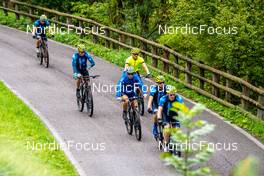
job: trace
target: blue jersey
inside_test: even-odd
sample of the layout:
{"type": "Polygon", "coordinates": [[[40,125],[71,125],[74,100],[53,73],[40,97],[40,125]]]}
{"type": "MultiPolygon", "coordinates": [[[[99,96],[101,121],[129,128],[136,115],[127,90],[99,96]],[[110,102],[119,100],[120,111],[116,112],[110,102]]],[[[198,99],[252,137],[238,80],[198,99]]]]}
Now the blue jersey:
{"type": "Polygon", "coordinates": [[[166,96],[166,85],[164,85],[163,88],[159,89],[159,86],[154,86],[154,87],[152,86],[150,90],[150,94],[149,95],[153,97],[152,107],[153,109],[157,109],[159,105],[160,98],[164,96],[165,94],[166,96]]]}
{"type": "Polygon", "coordinates": [[[163,111],[164,115],[169,116],[171,117],[176,115],[177,114],[171,111],[170,110],[171,106],[172,108],[172,103],[177,102],[182,103],[183,105],[184,101],[183,103],[183,99],[180,95],[176,94],[175,99],[172,101],[170,101],[168,95],[163,96],[160,100],[159,102],[159,106],[162,106],[163,107],[163,111]]]}
{"type": "Polygon", "coordinates": [[[43,23],[42,25],[40,20],[36,20],[34,23],[34,27],[38,28],[37,29],[36,34],[39,35],[44,35],[46,34],[45,30],[47,26],[48,27],[50,25],[49,21],[45,20],[44,25],[43,23]]]}
{"type": "Polygon", "coordinates": [[[74,53],[72,57],[72,64],[73,72],[75,73],[79,73],[87,70],[87,61],[89,61],[91,65],[92,68],[95,64],[94,60],[93,59],[88,52],[84,52],[86,53],[82,56],[79,55],[79,53],[74,53]]]}
{"type": "Polygon", "coordinates": [[[140,88],[145,95],[147,93],[147,90],[144,89],[144,85],[143,83],[137,74],[134,74],[132,79],[129,79],[126,72],[124,71],[122,74],[121,79],[118,81],[117,86],[116,93],[116,97],[120,97],[124,94],[128,96],[129,98],[137,95],[136,93],[136,89],[139,88],[140,88]]]}

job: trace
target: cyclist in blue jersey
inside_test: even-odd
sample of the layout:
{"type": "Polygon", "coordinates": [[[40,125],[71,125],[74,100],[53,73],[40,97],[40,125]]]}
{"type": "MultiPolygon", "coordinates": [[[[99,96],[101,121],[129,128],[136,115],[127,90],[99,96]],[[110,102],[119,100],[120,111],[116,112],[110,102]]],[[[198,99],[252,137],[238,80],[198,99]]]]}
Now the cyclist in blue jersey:
{"type": "Polygon", "coordinates": [[[50,26],[50,24],[45,15],[41,15],[39,20],[37,20],[34,22],[34,26],[32,32],[32,36],[33,38],[37,38],[36,47],[36,51],[39,56],[40,50],[39,51],[40,42],[40,37],[44,38],[44,40],[47,40],[46,33],[46,28],[50,26]]]}
{"type": "MultiPolygon", "coordinates": [[[[123,117],[126,121],[129,98],[137,97],[138,96],[137,89],[139,88],[143,93],[144,98],[148,97],[147,96],[147,91],[148,90],[144,89],[144,85],[140,78],[139,78],[138,74],[135,74],[135,71],[133,67],[129,67],[127,71],[123,71],[121,78],[118,82],[117,85],[116,96],[118,100],[122,100],[123,102],[123,117]]],[[[137,101],[136,99],[132,101],[133,106],[137,107],[138,106],[137,101]]]]}
{"type": "MultiPolygon", "coordinates": [[[[176,88],[173,86],[167,86],[167,95],[163,96],[160,100],[157,115],[158,123],[164,125],[164,128],[171,128],[180,127],[180,123],[173,117],[177,116],[177,113],[173,111],[170,111],[170,107],[171,108],[173,103],[176,102],[184,104],[183,99],[180,95],[176,94],[176,88]]],[[[163,131],[164,141],[166,146],[164,148],[164,152],[168,152],[168,145],[170,138],[170,132],[169,132],[166,130],[163,131]]]]}
{"type": "Polygon", "coordinates": [[[151,86],[148,103],[148,112],[150,113],[154,113],[153,118],[154,123],[153,126],[152,131],[154,138],[156,138],[158,134],[157,123],[157,112],[159,104],[159,99],[165,95],[166,95],[166,91],[165,78],[162,76],[160,75],[156,77],[155,82],[158,84],[154,86],[151,86]]]}
{"type": "Polygon", "coordinates": [[[80,98],[80,90],[81,76],[88,76],[89,74],[88,69],[89,69],[95,65],[95,63],[93,59],[90,54],[86,51],[85,50],[85,46],[83,45],[78,45],[77,50],[78,48],[78,52],[74,53],[72,57],[72,62],[73,74],[73,78],[77,80],[76,85],[77,85],[76,94],[77,98],[80,98]],[[91,62],[90,63],[90,65],[87,65],[87,61],[91,62]]]}

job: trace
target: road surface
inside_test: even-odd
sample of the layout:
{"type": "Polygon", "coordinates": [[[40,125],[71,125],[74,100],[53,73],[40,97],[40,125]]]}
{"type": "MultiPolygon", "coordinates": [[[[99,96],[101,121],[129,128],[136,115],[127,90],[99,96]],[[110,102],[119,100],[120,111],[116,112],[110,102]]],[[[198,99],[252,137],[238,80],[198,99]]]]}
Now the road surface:
{"type": "MultiPolygon", "coordinates": [[[[35,55],[34,42],[31,37],[25,33],[2,26],[0,26],[0,79],[4,80],[31,103],[41,114],[47,118],[49,122],[56,130],[63,139],[70,144],[70,150],[87,175],[110,176],[125,176],[166,176],[175,175],[175,170],[165,165],[159,158],[160,153],[157,149],[157,144],[153,139],[151,133],[151,119],[149,115],[142,117],[143,137],[141,142],[136,141],[135,137],[127,135],[121,116],[122,111],[120,104],[115,99],[114,92],[108,93],[94,91],[94,98],[95,110],[93,119],[84,114],[77,111],[75,99],[75,83],[72,78],[71,57],[74,51],[72,48],[62,45],[49,40],[50,62],[50,68],[47,69],[39,65],[35,55]],[[86,146],[86,150],[80,148],[86,146]]],[[[216,118],[215,114],[205,111],[199,118],[205,119],[217,126],[213,133],[206,137],[206,140],[215,144],[220,143],[225,146],[225,150],[220,151],[216,151],[209,163],[212,168],[222,175],[228,175],[229,170],[233,167],[236,162],[244,158],[249,154],[257,156],[260,160],[263,167],[264,163],[264,151],[244,135],[220,119],[216,118]],[[228,145],[234,145],[237,150],[232,152],[228,145]]],[[[92,69],[91,74],[100,74],[101,77],[93,81],[97,86],[102,85],[115,85],[121,74],[120,68],[100,58],[95,57],[96,66],[92,69]]],[[[194,105],[186,100],[188,107],[194,105]]],[[[262,175],[264,175],[264,168],[262,168],[262,175]]],[[[107,91],[105,86],[103,91],[107,91]]]]}

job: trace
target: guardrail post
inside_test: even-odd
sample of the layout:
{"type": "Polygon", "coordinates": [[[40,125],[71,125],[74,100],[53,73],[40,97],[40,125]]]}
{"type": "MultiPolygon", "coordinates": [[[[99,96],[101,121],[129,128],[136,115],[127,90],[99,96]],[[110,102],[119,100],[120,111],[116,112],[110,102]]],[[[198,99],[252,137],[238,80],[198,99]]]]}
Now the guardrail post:
{"type": "MultiPolygon", "coordinates": [[[[20,15],[17,13],[15,13],[16,19],[17,20],[21,19],[20,18],[20,15]]],[[[18,4],[15,4],[15,10],[18,11],[19,11],[19,7],[18,4]]]]}
{"type": "MultiPolygon", "coordinates": [[[[259,108],[257,111],[257,117],[263,120],[264,120],[264,110],[259,108]]],[[[264,106],[264,95],[259,95],[258,98],[258,102],[259,104],[264,106]]]]}
{"type": "MultiPolygon", "coordinates": [[[[204,78],[205,78],[205,70],[203,68],[199,67],[199,75],[204,78]]],[[[204,90],[204,84],[205,82],[203,80],[199,79],[199,88],[203,90],[204,90]]],[[[198,61],[202,64],[204,63],[202,61],[198,61]]]]}
{"type": "MultiPolygon", "coordinates": [[[[105,36],[109,38],[110,36],[110,30],[108,28],[104,28],[105,34],[105,36]]],[[[111,46],[111,42],[108,40],[106,40],[105,43],[105,47],[110,48],[111,46]]]]}
{"type": "MultiPolygon", "coordinates": [[[[119,36],[119,41],[120,43],[124,43],[125,45],[125,35],[121,34],[119,36]]],[[[121,49],[123,47],[119,45],[119,49],[121,49]]]]}
{"type": "MultiPolygon", "coordinates": [[[[232,104],[232,94],[228,92],[225,92],[225,98],[227,102],[231,102],[232,104]]],[[[227,78],[226,79],[226,87],[228,88],[232,88],[233,84],[231,80],[227,78]]],[[[231,70],[227,70],[227,73],[232,74],[231,70]]]]}
{"type": "MultiPolygon", "coordinates": [[[[169,73],[169,64],[165,62],[163,62],[163,70],[165,73],[169,73]]],[[[168,51],[164,50],[163,58],[169,61],[169,59],[170,53],[168,51]]]]}
{"type": "Polygon", "coordinates": [[[69,26],[72,22],[72,19],[70,17],[66,17],[66,22],[69,26]]]}
{"type": "Polygon", "coordinates": [[[135,45],[135,39],[134,38],[130,38],[130,46],[134,47],[135,45]]]}
{"type": "MultiPolygon", "coordinates": [[[[31,7],[29,7],[29,14],[32,15],[34,14],[34,9],[31,7]]],[[[32,23],[33,21],[34,23],[34,18],[32,17],[30,17],[32,23]]]]}
{"type": "Polygon", "coordinates": [[[80,37],[83,38],[84,36],[84,32],[83,21],[79,20],[78,22],[78,26],[81,30],[81,32],[80,37]]]}
{"type": "Polygon", "coordinates": [[[92,39],[93,43],[97,44],[96,43],[98,42],[98,37],[94,34],[98,34],[98,26],[94,25],[93,24],[92,31],[92,39]]]}
{"type": "MultiPolygon", "coordinates": [[[[157,58],[153,57],[152,58],[152,66],[155,68],[157,68],[158,64],[158,62],[157,58]]],[[[154,46],[152,46],[151,52],[153,55],[157,55],[157,48],[154,46]]]]}
{"type": "MultiPolygon", "coordinates": [[[[248,88],[246,86],[242,85],[242,95],[247,96],[245,97],[249,97],[249,93],[250,93],[248,88]]],[[[241,97],[241,101],[242,107],[243,109],[248,110],[249,106],[248,102],[242,98],[241,97]]]]}
{"type": "MultiPolygon", "coordinates": [[[[3,0],[3,7],[8,8],[9,4],[9,0],[3,0]]],[[[8,11],[4,9],[3,10],[3,11],[6,17],[7,15],[8,17],[8,11]]]]}
{"type": "MultiPolygon", "coordinates": [[[[141,42],[141,50],[146,51],[147,51],[147,44],[145,42],[141,42]]],[[[147,58],[146,54],[142,53],[142,57],[144,58],[145,62],[147,62],[147,58]]]]}
{"type": "MultiPolygon", "coordinates": [[[[174,63],[179,66],[179,59],[177,55],[174,55],[174,63]]],[[[179,78],[179,70],[176,68],[174,68],[174,74],[176,78],[179,78]]]]}
{"type": "MultiPolygon", "coordinates": [[[[217,97],[220,97],[220,89],[218,87],[214,86],[212,88],[212,94],[217,97]]],[[[212,81],[219,84],[220,82],[220,75],[216,73],[213,73],[212,81]]]]}
{"type": "MultiPolygon", "coordinates": [[[[188,84],[192,84],[192,76],[188,73],[186,73],[185,76],[185,80],[188,84]]],[[[188,61],[186,61],[186,70],[189,72],[191,72],[192,68],[192,63],[188,61]]]]}

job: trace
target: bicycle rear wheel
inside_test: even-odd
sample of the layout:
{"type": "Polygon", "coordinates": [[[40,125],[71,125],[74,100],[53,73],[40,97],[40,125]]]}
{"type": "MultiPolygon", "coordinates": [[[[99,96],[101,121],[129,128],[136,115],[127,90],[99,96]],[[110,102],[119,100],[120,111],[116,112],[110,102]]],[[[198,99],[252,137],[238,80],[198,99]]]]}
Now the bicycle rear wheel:
{"type": "Polygon", "coordinates": [[[88,91],[86,91],[87,96],[86,97],[86,103],[87,111],[89,116],[92,117],[94,108],[93,101],[93,97],[92,92],[90,87],[89,86],[88,91]]]}
{"type": "Polygon", "coordinates": [[[142,137],[141,125],[139,112],[136,110],[134,112],[135,121],[134,124],[135,135],[137,140],[140,141],[142,137]]]}

